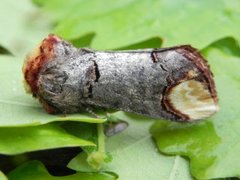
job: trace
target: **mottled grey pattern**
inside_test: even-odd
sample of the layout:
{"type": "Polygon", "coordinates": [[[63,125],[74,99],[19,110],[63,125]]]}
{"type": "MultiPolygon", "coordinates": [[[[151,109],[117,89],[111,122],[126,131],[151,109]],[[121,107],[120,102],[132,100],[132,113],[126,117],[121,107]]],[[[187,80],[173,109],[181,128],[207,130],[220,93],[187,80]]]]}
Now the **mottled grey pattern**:
{"type": "Polygon", "coordinates": [[[186,75],[189,70],[199,71],[193,62],[177,52],[174,48],[141,50],[131,51],[95,51],[87,49],[77,49],[64,41],[60,41],[54,47],[56,57],[44,66],[40,73],[38,83],[39,91],[38,96],[58,111],[66,113],[78,112],[84,106],[93,105],[107,108],[111,108],[144,115],[152,117],[181,120],[181,118],[166,110],[162,102],[162,99],[166,88],[175,84],[186,75]]]}

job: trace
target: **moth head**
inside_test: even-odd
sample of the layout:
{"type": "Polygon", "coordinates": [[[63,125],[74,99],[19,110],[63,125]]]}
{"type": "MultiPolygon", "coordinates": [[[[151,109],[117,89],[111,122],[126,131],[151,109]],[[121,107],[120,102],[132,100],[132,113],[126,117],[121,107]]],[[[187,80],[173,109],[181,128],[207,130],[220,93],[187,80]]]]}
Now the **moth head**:
{"type": "Polygon", "coordinates": [[[212,115],[218,111],[218,107],[216,97],[213,97],[212,94],[207,86],[205,82],[203,82],[193,79],[185,81],[184,81],[174,86],[173,86],[166,92],[165,105],[167,109],[168,110],[180,117],[186,121],[191,121],[203,119],[208,117],[212,115]]]}
{"type": "Polygon", "coordinates": [[[25,88],[28,93],[32,93],[36,98],[38,91],[37,83],[39,75],[39,74],[43,66],[50,60],[54,57],[54,45],[61,40],[60,39],[60,38],[54,35],[49,35],[48,37],[43,40],[39,46],[38,46],[31,52],[26,56],[24,64],[22,69],[24,77],[24,84],[25,88]]]}

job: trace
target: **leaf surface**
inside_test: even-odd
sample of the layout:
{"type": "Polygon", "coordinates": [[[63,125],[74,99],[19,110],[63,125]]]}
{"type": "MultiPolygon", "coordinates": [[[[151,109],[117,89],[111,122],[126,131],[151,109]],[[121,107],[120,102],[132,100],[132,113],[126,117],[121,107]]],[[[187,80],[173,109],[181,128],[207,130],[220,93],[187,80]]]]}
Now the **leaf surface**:
{"type": "Polygon", "coordinates": [[[21,55],[24,55],[37,45],[42,39],[46,37],[47,34],[51,32],[50,27],[50,23],[49,19],[44,13],[40,13],[39,9],[38,9],[28,0],[21,0],[21,2],[17,2],[14,0],[2,0],[0,8],[0,25],[1,29],[0,34],[0,41],[1,45],[7,49],[12,53],[19,56],[19,60],[25,58],[21,55]]]}
{"type": "Polygon", "coordinates": [[[171,46],[179,44],[190,44],[198,48],[202,48],[217,40],[227,36],[233,36],[240,41],[240,35],[239,31],[240,23],[239,19],[240,13],[240,2],[236,0],[215,0],[211,1],[205,0],[200,1],[196,0],[189,1],[181,0],[170,1],[168,0],[132,0],[114,1],[106,0],[100,1],[96,0],[90,1],[86,1],[72,0],[68,1],[60,0],[44,1],[38,0],[44,8],[44,10],[53,16],[55,21],[58,22],[55,32],[67,39],[76,39],[89,33],[95,33],[91,46],[98,49],[110,49],[128,46],[153,37],[159,37],[163,39],[163,46],[171,46]]]}
{"type": "Polygon", "coordinates": [[[53,124],[40,125],[42,126],[21,127],[0,128],[0,154],[11,155],[23,153],[38,150],[50,149],[63,147],[86,146],[95,146],[95,144],[90,141],[77,137],[67,133],[66,131],[59,126],[59,123],[51,123],[53,124]]]}
{"type": "MultiPolygon", "coordinates": [[[[178,156],[174,157],[170,157],[160,154],[156,148],[148,131],[149,127],[154,121],[148,118],[119,112],[113,115],[129,123],[129,127],[121,133],[106,139],[106,148],[111,154],[113,158],[111,162],[105,164],[102,171],[111,171],[116,172],[119,176],[120,180],[129,179],[133,179],[144,180],[149,179],[153,180],[166,179],[179,179],[192,180],[191,175],[189,174],[187,161],[182,158],[178,156]]],[[[86,157],[87,157],[85,153],[81,153],[71,161],[68,166],[72,169],[79,171],[87,172],[91,172],[95,171],[86,163],[86,157]]]]}
{"type": "Polygon", "coordinates": [[[9,55],[11,55],[11,52],[7,49],[4,47],[0,45],[0,54],[9,55]]]}
{"type": "Polygon", "coordinates": [[[26,163],[12,171],[8,174],[9,180],[44,180],[77,180],[115,180],[117,179],[117,175],[112,173],[90,173],[78,172],[72,175],[64,176],[58,177],[60,176],[53,176],[50,174],[49,174],[47,170],[41,162],[37,161],[32,161],[27,163],[26,163]]]}
{"type": "Polygon", "coordinates": [[[2,172],[1,170],[0,172],[0,180],[7,180],[7,178],[2,172]]]}

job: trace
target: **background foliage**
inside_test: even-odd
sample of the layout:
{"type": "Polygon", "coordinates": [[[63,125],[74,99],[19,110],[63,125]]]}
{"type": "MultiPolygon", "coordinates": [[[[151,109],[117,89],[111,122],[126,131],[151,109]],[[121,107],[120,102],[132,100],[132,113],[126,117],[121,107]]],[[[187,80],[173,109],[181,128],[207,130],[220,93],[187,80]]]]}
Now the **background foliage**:
{"type": "MultiPolygon", "coordinates": [[[[179,0],[170,1],[166,0],[123,0],[119,1],[101,0],[68,0],[35,0],[31,2],[27,0],[18,1],[10,0],[2,0],[0,8],[0,86],[0,171],[0,179],[35,179],[39,178],[50,179],[94,179],[99,180],[122,179],[126,180],[135,179],[157,179],[206,179],[236,177],[240,177],[240,138],[239,134],[240,80],[240,49],[239,45],[240,37],[240,0],[234,0],[179,0]],[[188,124],[175,123],[164,120],[159,120],[118,112],[111,115],[113,119],[121,119],[129,123],[129,127],[123,132],[106,139],[106,149],[111,155],[112,161],[104,164],[100,171],[93,170],[87,162],[87,154],[98,147],[98,135],[94,131],[97,125],[105,122],[107,118],[100,111],[101,119],[92,118],[89,114],[77,114],[64,117],[47,115],[33,98],[25,93],[22,84],[21,68],[25,55],[41,41],[49,33],[55,33],[70,41],[78,47],[86,46],[98,49],[124,49],[145,48],[189,44],[199,49],[208,60],[215,77],[219,97],[220,109],[219,113],[210,118],[200,122],[188,124]],[[76,174],[57,177],[50,173],[49,164],[41,158],[34,158],[29,153],[35,153],[34,157],[43,155],[41,150],[47,150],[59,148],[66,148],[72,151],[72,147],[82,147],[84,152],[77,151],[64,165],[76,171],[76,174]]],[[[52,160],[50,164],[54,167],[62,165],[63,153],[56,153],[57,160],[52,160]]]]}

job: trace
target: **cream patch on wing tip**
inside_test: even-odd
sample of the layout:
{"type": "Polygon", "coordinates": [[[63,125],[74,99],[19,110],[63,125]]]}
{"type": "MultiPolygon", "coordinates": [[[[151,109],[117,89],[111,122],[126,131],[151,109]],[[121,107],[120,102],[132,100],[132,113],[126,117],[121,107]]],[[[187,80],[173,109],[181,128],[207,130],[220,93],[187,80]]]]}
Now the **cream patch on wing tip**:
{"type": "Polygon", "coordinates": [[[170,90],[170,92],[167,97],[172,108],[184,115],[186,115],[192,120],[204,119],[214,114],[218,110],[218,106],[217,106],[208,89],[206,89],[202,83],[198,81],[194,80],[189,80],[181,83],[177,85],[170,90]]]}

